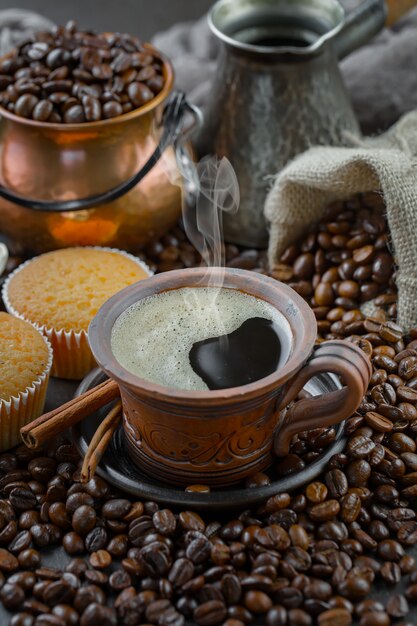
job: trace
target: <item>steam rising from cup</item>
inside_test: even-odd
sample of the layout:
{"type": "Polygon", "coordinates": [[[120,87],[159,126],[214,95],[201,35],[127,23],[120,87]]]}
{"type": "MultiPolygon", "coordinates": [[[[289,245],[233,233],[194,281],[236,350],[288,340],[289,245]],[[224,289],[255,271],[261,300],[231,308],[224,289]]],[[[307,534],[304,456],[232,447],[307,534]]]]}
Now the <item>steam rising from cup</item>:
{"type": "Polygon", "coordinates": [[[187,203],[185,198],[183,204],[183,214],[184,228],[188,238],[201,255],[208,268],[215,267],[225,267],[225,250],[223,236],[223,213],[233,214],[237,212],[240,200],[239,187],[236,175],[230,161],[224,157],[220,159],[213,156],[209,156],[202,159],[195,167],[194,183],[196,181],[196,202],[194,207],[187,203]]]}
{"type": "MultiPolygon", "coordinates": [[[[212,317],[217,317],[219,334],[222,334],[223,324],[216,307],[216,300],[224,279],[224,272],[217,275],[217,280],[213,278],[212,268],[225,268],[226,263],[223,233],[223,213],[235,214],[239,208],[240,198],[239,186],[236,174],[230,162],[226,157],[206,156],[196,165],[183,142],[176,145],[177,169],[175,175],[165,159],[166,171],[172,183],[177,184],[182,187],[182,216],[185,233],[192,244],[200,254],[203,260],[203,264],[207,266],[207,271],[201,283],[211,288],[212,297],[210,305],[212,317]]],[[[196,310],[202,307],[198,297],[198,291],[194,290],[187,298],[187,305],[196,310]]]]}
{"type": "Polygon", "coordinates": [[[180,186],[182,193],[182,214],[184,229],[189,240],[200,254],[208,270],[203,280],[207,286],[214,286],[211,277],[211,268],[224,268],[226,263],[223,233],[223,213],[235,214],[238,210],[240,202],[240,194],[238,180],[232,165],[226,157],[208,156],[202,158],[196,165],[186,145],[181,141],[175,145],[177,169],[173,169],[173,164],[162,156],[161,160],[171,183],[180,186]]]}

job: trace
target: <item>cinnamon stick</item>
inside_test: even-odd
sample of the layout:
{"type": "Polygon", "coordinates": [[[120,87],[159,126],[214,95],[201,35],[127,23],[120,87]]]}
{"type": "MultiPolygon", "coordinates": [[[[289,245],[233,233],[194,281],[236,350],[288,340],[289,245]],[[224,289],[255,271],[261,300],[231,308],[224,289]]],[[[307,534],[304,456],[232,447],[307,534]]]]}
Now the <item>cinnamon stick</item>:
{"type": "Polygon", "coordinates": [[[50,439],[79,422],[86,417],[100,408],[119,397],[120,393],[117,383],[110,379],[97,386],[57,408],[39,417],[30,423],[21,428],[20,433],[25,444],[30,448],[37,448],[50,439]]]}
{"type": "Polygon", "coordinates": [[[98,466],[110,442],[112,437],[118,426],[122,415],[122,405],[120,401],[114,406],[100,424],[93,436],[90,442],[89,446],[85,455],[81,471],[81,483],[87,482],[93,477],[98,466]]]}

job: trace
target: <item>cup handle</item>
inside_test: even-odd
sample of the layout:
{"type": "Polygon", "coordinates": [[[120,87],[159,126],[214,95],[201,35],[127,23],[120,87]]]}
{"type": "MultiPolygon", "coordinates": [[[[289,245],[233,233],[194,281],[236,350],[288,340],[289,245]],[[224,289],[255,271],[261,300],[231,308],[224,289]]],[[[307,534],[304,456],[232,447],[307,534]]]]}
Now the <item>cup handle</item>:
{"type": "Polygon", "coordinates": [[[358,407],[366,391],[372,372],[370,360],[362,350],[352,343],[340,340],[331,340],[320,344],[315,350],[303,368],[289,382],[278,409],[281,413],[279,423],[274,434],[274,452],[279,457],[288,455],[291,439],[295,433],[320,427],[326,427],[338,423],[352,414],[358,407]],[[320,373],[333,373],[341,377],[345,385],[342,389],[317,396],[299,400],[291,404],[301,390],[310,379],[320,373]]]}

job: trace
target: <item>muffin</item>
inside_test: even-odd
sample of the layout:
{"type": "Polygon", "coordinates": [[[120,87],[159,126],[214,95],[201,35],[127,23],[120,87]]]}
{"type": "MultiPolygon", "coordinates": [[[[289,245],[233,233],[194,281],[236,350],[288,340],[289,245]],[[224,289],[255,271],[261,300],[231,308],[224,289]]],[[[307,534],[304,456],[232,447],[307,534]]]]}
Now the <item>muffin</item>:
{"type": "Polygon", "coordinates": [[[98,248],[79,247],[58,250],[41,255],[21,265],[10,275],[3,288],[3,299],[8,312],[33,324],[46,335],[52,345],[54,357],[51,375],[69,379],[81,379],[96,365],[88,344],[87,331],[90,322],[103,303],[120,290],[142,279],[149,277],[151,273],[145,264],[137,258],[121,251],[108,248],[98,248]]]}
{"type": "Polygon", "coordinates": [[[0,386],[0,452],[20,443],[19,429],[40,415],[43,411],[48,381],[52,363],[52,350],[48,341],[32,324],[0,311],[0,365],[1,369],[0,386]]]}

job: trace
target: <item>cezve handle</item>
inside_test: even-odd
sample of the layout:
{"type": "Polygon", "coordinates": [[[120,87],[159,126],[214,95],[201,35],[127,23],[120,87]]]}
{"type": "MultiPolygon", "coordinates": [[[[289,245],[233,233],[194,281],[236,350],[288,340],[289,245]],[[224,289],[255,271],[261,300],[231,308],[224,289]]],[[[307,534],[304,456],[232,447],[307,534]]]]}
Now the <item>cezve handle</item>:
{"type": "Polygon", "coordinates": [[[288,452],[293,435],[306,430],[334,425],[349,417],[358,407],[362,400],[367,388],[372,372],[370,360],[362,350],[352,343],[339,340],[332,340],[320,344],[315,350],[305,366],[294,377],[288,385],[281,402],[279,409],[281,411],[280,420],[274,435],[274,451],[277,456],[285,456],[288,452]],[[301,390],[310,379],[318,374],[328,372],[334,373],[341,377],[345,386],[341,389],[318,396],[299,400],[291,404],[301,390]]]}
{"type": "Polygon", "coordinates": [[[342,28],[337,34],[334,41],[334,45],[338,59],[342,59],[349,54],[366,43],[384,27],[387,16],[387,8],[385,0],[364,0],[356,9],[347,14],[342,28]]]}

